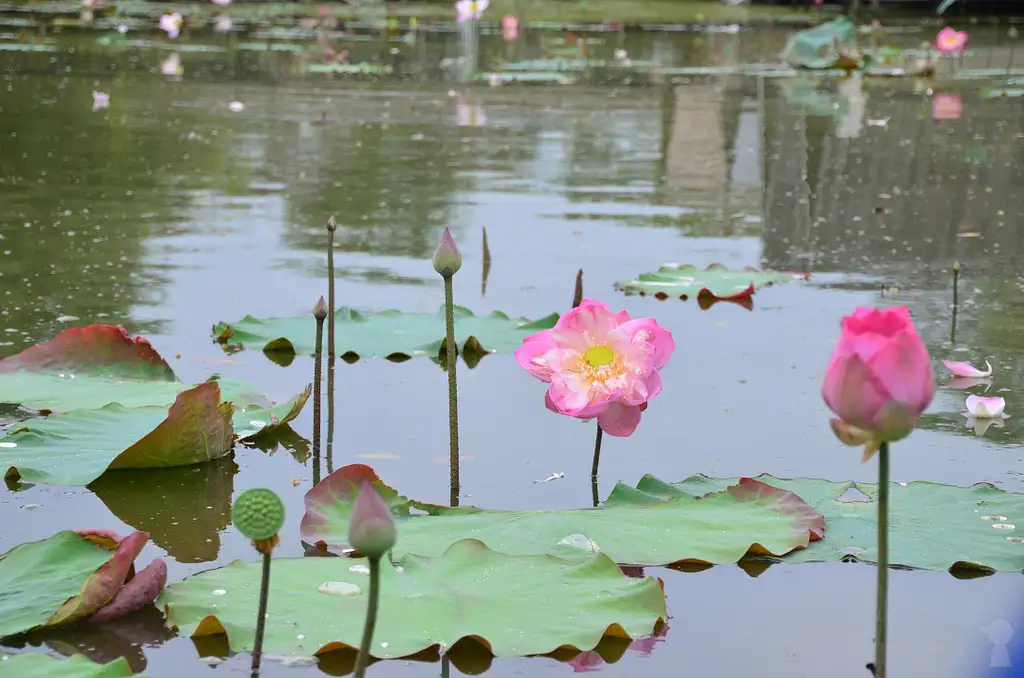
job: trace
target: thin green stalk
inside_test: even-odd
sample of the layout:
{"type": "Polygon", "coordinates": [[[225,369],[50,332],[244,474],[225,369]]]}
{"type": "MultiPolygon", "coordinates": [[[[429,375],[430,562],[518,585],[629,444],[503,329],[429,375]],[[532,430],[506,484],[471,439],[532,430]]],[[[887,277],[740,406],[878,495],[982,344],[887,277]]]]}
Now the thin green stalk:
{"type": "Polygon", "coordinates": [[[336,223],[335,218],[332,214],[327,224],[328,238],[327,254],[328,262],[329,288],[328,293],[328,356],[333,359],[335,355],[335,287],[334,250],[334,235],[336,228],[336,223]]]}
{"type": "Polygon", "coordinates": [[[327,393],[327,430],[326,453],[326,466],[328,474],[333,473],[333,452],[335,420],[335,358],[329,355],[328,360],[327,393]]]}
{"type": "Polygon", "coordinates": [[[888,547],[890,471],[889,466],[889,443],[883,442],[879,450],[879,465],[877,571],[875,646],[874,678],[885,678],[887,665],[887,623],[889,554],[888,547]]]}
{"type": "Polygon", "coordinates": [[[316,322],[315,357],[314,367],[313,416],[313,482],[314,486],[319,483],[321,474],[321,395],[323,323],[323,319],[317,317],[316,322]]]}
{"type": "Polygon", "coordinates": [[[460,482],[459,433],[457,391],[457,349],[455,341],[454,319],[453,284],[453,275],[444,276],[446,328],[446,365],[448,377],[449,407],[450,459],[450,505],[459,506],[460,482]]]}
{"type": "Polygon", "coordinates": [[[596,479],[598,477],[598,473],[601,447],[603,435],[603,431],[598,422],[596,429],[595,445],[592,466],[592,479],[596,479]]]}
{"type": "Polygon", "coordinates": [[[268,548],[263,555],[262,577],[258,609],[258,614],[255,639],[252,654],[251,677],[256,678],[259,674],[265,626],[270,580],[271,556],[271,549],[268,548]]]}
{"type": "Polygon", "coordinates": [[[370,649],[377,619],[380,587],[380,558],[369,558],[370,574],[370,588],[366,619],[360,648],[354,672],[354,678],[363,678],[369,661],[370,649]]]}
{"type": "Polygon", "coordinates": [[[958,285],[960,273],[960,261],[955,259],[953,267],[953,307],[951,329],[951,343],[956,344],[956,329],[958,310],[958,285]]]}

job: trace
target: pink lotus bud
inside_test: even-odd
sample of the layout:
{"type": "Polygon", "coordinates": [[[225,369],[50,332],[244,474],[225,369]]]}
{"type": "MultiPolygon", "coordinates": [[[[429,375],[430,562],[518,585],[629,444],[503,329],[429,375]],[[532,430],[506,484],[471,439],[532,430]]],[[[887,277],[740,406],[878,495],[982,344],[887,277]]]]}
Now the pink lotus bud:
{"type": "Polygon", "coordinates": [[[462,258],[458,248],[448,228],[446,227],[435,252],[432,261],[434,269],[441,275],[445,277],[449,277],[455,274],[461,268],[462,258]]]}
{"type": "Polygon", "coordinates": [[[896,441],[906,436],[914,429],[918,417],[931,402],[935,388],[928,351],[917,332],[907,308],[901,307],[886,309],[859,308],[843,319],[841,338],[828,367],[823,387],[823,399],[844,423],[867,434],[876,442],[896,441]]]}
{"type": "Polygon", "coordinates": [[[397,538],[395,522],[389,508],[369,483],[364,481],[355,503],[349,520],[348,533],[349,544],[355,549],[369,558],[379,558],[393,547],[397,538]]]}
{"type": "Polygon", "coordinates": [[[323,296],[321,295],[315,304],[313,312],[315,319],[320,320],[326,319],[327,315],[327,310],[325,301],[323,296]]]}

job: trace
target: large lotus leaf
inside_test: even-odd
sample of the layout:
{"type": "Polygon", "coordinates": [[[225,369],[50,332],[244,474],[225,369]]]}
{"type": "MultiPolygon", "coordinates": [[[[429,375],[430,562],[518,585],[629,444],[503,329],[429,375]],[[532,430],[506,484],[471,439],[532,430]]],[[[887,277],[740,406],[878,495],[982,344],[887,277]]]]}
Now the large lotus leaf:
{"type": "Polygon", "coordinates": [[[98,409],[78,410],[32,421],[4,437],[0,442],[0,468],[6,468],[5,478],[65,485],[86,485],[109,469],[152,468],[190,465],[222,457],[230,452],[233,440],[232,425],[233,406],[220,401],[220,389],[216,382],[207,382],[180,394],[170,408],[154,407],[127,409],[116,403],[98,409]]]}
{"type": "Polygon", "coordinates": [[[122,327],[109,325],[93,325],[82,328],[73,328],[63,331],[53,339],[30,347],[15,355],[0,359],[0,374],[29,371],[33,372],[74,374],[83,373],[99,374],[109,377],[172,381],[177,380],[171,368],[145,338],[138,337],[133,340],[122,327]]]}
{"type": "MultiPolygon", "coordinates": [[[[406,555],[396,568],[383,558],[379,617],[371,655],[381,659],[407,656],[436,646],[448,648],[467,636],[479,639],[498,657],[542,654],[567,646],[583,650],[594,648],[606,633],[624,637],[648,636],[666,615],[665,599],[657,579],[630,579],[603,553],[581,562],[540,555],[521,557],[493,551],[480,541],[469,539],[452,543],[437,559],[406,555]]],[[[312,655],[343,647],[358,648],[361,638],[369,585],[366,561],[328,558],[274,559],[264,649],[270,653],[312,655]]],[[[235,561],[227,566],[195,575],[166,589],[161,598],[169,624],[192,637],[226,633],[232,650],[252,648],[262,566],[235,561]]]]}
{"type": "Polygon", "coordinates": [[[725,489],[697,499],[689,496],[653,500],[635,489],[619,483],[602,507],[570,510],[503,511],[464,507],[449,507],[408,500],[380,481],[373,469],[357,464],[337,469],[306,494],[301,533],[306,542],[333,553],[347,553],[347,524],[357,489],[364,481],[371,482],[397,515],[399,538],[394,552],[429,556],[439,555],[453,542],[467,538],[479,539],[492,548],[511,555],[547,554],[577,558],[584,552],[600,550],[619,563],[639,565],[662,565],[685,562],[721,564],[737,562],[748,553],[782,555],[807,546],[809,541],[820,538],[825,526],[823,518],[795,494],[746,478],[725,489]],[[410,509],[416,509],[428,515],[412,515],[410,509]]]}
{"type": "MultiPolygon", "coordinates": [[[[437,314],[409,314],[392,310],[364,316],[348,308],[337,309],[335,317],[337,355],[348,358],[385,357],[395,359],[427,355],[437,356],[446,332],[443,306],[437,314]]],[[[214,335],[221,344],[242,346],[272,352],[314,354],[315,324],[309,314],[297,317],[260,320],[249,315],[234,324],[221,323],[213,327],[214,335]]],[[[469,309],[455,306],[455,333],[460,352],[467,351],[479,353],[513,350],[521,344],[523,338],[540,330],[552,328],[559,317],[556,313],[532,322],[524,318],[511,318],[498,310],[486,316],[475,316],[469,309]]]]}
{"type": "Polygon", "coordinates": [[[297,396],[291,400],[276,406],[268,408],[251,405],[240,408],[236,405],[233,421],[234,432],[236,436],[244,441],[251,438],[270,435],[296,418],[300,413],[312,393],[312,383],[297,396]]]}
{"type": "Polygon", "coordinates": [[[760,288],[797,279],[807,279],[808,274],[780,272],[750,268],[730,270],[720,264],[711,264],[703,271],[691,265],[666,264],[655,273],[643,274],[633,281],[616,282],[615,287],[628,295],[637,294],[642,296],[651,294],[660,300],[675,296],[685,301],[695,295],[701,307],[706,308],[715,302],[722,300],[749,303],[749,298],[760,288]]]}
{"type": "Polygon", "coordinates": [[[856,36],[856,27],[847,17],[839,17],[831,21],[795,33],[788,41],[781,54],[783,60],[793,66],[815,70],[835,67],[845,55],[840,50],[840,45],[852,41],[856,36]]]}
{"type": "MultiPolygon", "coordinates": [[[[977,570],[1017,572],[1024,570],[1024,553],[1017,529],[1024,531],[1024,494],[1006,492],[986,483],[963,487],[916,481],[890,484],[890,562],[895,565],[934,570],[977,570]]],[[[877,483],[834,482],[812,478],[781,479],[763,475],[757,478],[766,484],[797,493],[824,516],[828,529],[827,536],[804,550],[791,553],[783,559],[787,562],[832,561],[850,557],[873,563],[877,558],[877,483]]],[[[715,492],[736,481],[695,476],[672,486],[647,475],[637,486],[653,499],[715,492]]]]}
{"type": "Polygon", "coordinates": [[[0,556],[0,638],[38,628],[65,625],[86,619],[112,601],[132,571],[134,561],[148,539],[145,532],[136,532],[116,544],[64,530],[45,540],[23,544],[0,556]]]}
{"type": "Polygon", "coordinates": [[[107,664],[96,664],[83,655],[76,655],[64,660],[59,659],[43,653],[24,653],[6,657],[0,664],[0,678],[126,678],[134,674],[127,660],[123,656],[107,664]]]}

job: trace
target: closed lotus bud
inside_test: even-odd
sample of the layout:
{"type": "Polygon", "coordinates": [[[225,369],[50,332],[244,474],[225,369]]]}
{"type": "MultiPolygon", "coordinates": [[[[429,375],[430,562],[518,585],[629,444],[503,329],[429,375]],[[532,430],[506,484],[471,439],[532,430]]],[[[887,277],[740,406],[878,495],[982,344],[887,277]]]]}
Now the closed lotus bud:
{"type": "Polygon", "coordinates": [[[327,312],[326,303],[323,296],[320,296],[314,307],[313,313],[316,320],[324,320],[327,316],[327,312]]]}
{"type": "Polygon", "coordinates": [[[432,261],[434,269],[442,276],[447,277],[454,275],[461,268],[462,260],[461,254],[448,228],[446,227],[435,252],[432,261]]]}
{"type": "Polygon", "coordinates": [[[395,544],[397,537],[395,521],[388,506],[368,482],[364,482],[354,505],[348,528],[348,541],[352,547],[369,558],[379,558],[390,550],[395,544]]]}

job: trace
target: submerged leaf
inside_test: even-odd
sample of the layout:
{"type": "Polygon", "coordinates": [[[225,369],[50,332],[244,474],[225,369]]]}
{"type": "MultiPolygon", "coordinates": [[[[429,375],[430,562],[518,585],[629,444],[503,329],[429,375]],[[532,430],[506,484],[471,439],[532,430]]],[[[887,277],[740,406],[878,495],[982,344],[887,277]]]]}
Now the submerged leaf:
{"type": "MultiPolygon", "coordinates": [[[[337,309],[335,320],[338,356],[356,358],[384,357],[397,359],[428,355],[437,356],[446,332],[443,306],[437,314],[408,314],[392,310],[364,316],[348,308],[337,309]]],[[[299,317],[262,320],[249,316],[233,324],[221,323],[213,327],[213,335],[224,346],[240,344],[246,348],[262,349],[266,353],[314,354],[315,327],[307,314],[299,317]]],[[[523,338],[539,330],[552,328],[559,317],[557,313],[532,322],[525,318],[511,318],[498,310],[486,316],[475,316],[469,309],[455,306],[455,335],[461,353],[468,351],[467,343],[475,338],[483,352],[507,351],[518,347],[523,338]]]]}
{"type": "MultiPolygon", "coordinates": [[[[34,652],[5,656],[2,665],[5,671],[10,671],[10,675],[19,678],[126,678],[133,675],[131,667],[125,657],[119,657],[108,664],[96,664],[83,655],[75,655],[67,659],[59,659],[45,653],[34,652]]],[[[145,678],[141,674],[136,678],[145,678]]]]}
{"type": "Polygon", "coordinates": [[[698,499],[678,491],[675,497],[651,498],[626,485],[618,484],[602,507],[570,510],[507,511],[443,506],[408,500],[380,481],[373,469],[356,463],[334,471],[306,494],[301,530],[303,540],[319,549],[339,554],[347,552],[347,526],[357,488],[365,481],[370,482],[396,515],[399,536],[393,554],[440,555],[451,543],[470,537],[481,540],[491,548],[514,555],[549,554],[566,558],[586,556],[599,549],[620,564],[661,565],[684,562],[721,564],[737,562],[748,553],[782,555],[820,538],[824,531],[823,517],[795,495],[750,479],[742,479],[731,486],[698,499]],[[412,515],[410,509],[416,509],[428,515],[412,515]]]}
{"type": "Polygon", "coordinates": [[[711,264],[703,271],[691,265],[665,264],[656,273],[642,274],[635,280],[616,283],[615,288],[629,295],[636,294],[642,295],[653,294],[658,300],[675,296],[685,301],[694,295],[703,309],[718,301],[724,300],[741,303],[752,295],[760,288],[793,280],[806,280],[810,276],[806,273],[788,273],[750,268],[730,270],[719,264],[711,264]]]}
{"type": "MultiPolygon", "coordinates": [[[[564,647],[586,650],[594,648],[606,633],[626,638],[650,635],[666,614],[664,597],[657,579],[629,579],[604,553],[575,562],[542,555],[519,557],[496,552],[475,539],[454,542],[435,559],[406,554],[395,568],[387,558],[381,561],[381,599],[372,655],[380,659],[403,657],[434,647],[449,648],[463,638],[474,637],[484,643],[497,657],[542,654],[564,647]]],[[[369,588],[367,561],[314,558],[275,559],[271,572],[272,605],[266,623],[265,652],[310,656],[360,644],[369,588]]],[[[170,625],[193,637],[226,633],[232,651],[251,649],[255,632],[255,609],[260,587],[261,565],[236,561],[223,568],[203,572],[168,587],[158,603],[163,605],[170,625]]]]}
{"type": "Polygon", "coordinates": [[[232,404],[220,402],[220,389],[216,382],[207,382],[180,394],[170,408],[154,407],[127,409],[115,403],[94,410],[79,410],[30,421],[28,426],[15,430],[1,440],[9,444],[0,448],[0,468],[5,469],[5,478],[68,485],[86,485],[109,469],[153,468],[191,465],[221,457],[232,451],[232,404]]]}

